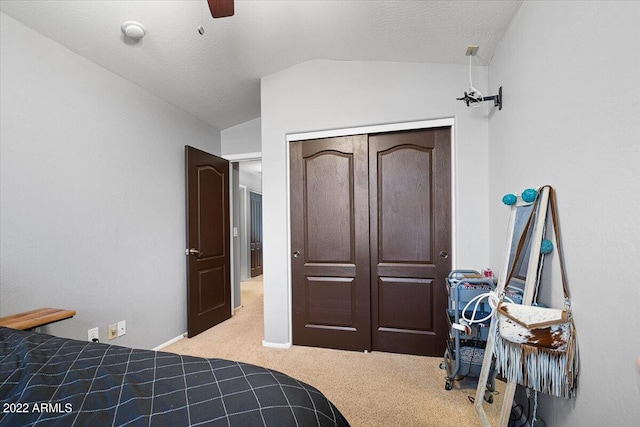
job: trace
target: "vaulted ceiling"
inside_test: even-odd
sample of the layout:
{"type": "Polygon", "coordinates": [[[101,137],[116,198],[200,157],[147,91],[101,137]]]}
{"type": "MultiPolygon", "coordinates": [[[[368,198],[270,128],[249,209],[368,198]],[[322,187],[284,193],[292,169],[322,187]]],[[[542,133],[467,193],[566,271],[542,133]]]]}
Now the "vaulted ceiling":
{"type": "Polygon", "coordinates": [[[260,116],[260,78],[312,59],[467,64],[470,59],[464,55],[468,45],[479,45],[480,49],[473,59],[475,65],[487,64],[522,1],[459,1],[293,0],[281,1],[259,0],[235,0],[235,16],[213,20],[205,0],[47,0],[0,0],[1,11],[99,65],[146,89],[160,98],[221,130],[260,116]],[[147,33],[137,44],[122,34],[121,23],[131,20],[140,22],[147,33]],[[197,30],[201,25],[204,35],[197,30]]]}

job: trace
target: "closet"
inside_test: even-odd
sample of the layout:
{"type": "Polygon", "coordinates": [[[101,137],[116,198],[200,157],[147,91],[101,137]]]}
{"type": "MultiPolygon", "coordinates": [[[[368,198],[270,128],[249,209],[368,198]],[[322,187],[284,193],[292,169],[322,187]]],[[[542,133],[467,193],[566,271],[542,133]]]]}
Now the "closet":
{"type": "Polygon", "coordinates": [[[292,310],[293,344],[363,351],[370,350],[437,356],[442,356],[448,331],[445,314],[447,303],[445,279],[451,269],[451,127],[337,137],[292,142],[290,146],[290,189],[292,269],[292,310]]]}

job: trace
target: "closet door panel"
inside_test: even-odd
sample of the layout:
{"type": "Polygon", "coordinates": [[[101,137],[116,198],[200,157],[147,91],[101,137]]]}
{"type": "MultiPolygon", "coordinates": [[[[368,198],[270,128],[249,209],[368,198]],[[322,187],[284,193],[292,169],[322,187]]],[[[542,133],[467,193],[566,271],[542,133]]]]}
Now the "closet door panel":
{"type": "Polygon", "coordinates": [[[443,128],[371,135],[369,139],[369,174],[372,299],[372,350],[439,356],[443,353],[448,331],[445,314],[447,302],[445,279],[450,270],[450,260],[440,257],[440,252],[450,252],[450,149],[449,128],[443,128]]]}
{"type": "Polygon", "coordinates": [[[291,195],[293,344],[355,350],[370,350],[370,305],[366,136],[350,136],[291,143],[290,149],[291,195]]]}

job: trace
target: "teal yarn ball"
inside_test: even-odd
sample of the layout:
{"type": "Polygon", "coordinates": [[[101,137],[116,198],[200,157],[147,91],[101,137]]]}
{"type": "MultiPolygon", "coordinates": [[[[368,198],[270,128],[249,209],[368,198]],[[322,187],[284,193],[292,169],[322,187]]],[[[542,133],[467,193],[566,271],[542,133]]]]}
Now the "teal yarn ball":
{"type": "Polygon", "coordinates": [[[546,255],[551,253],[553,250],[553,243],[550,241],[546,239],[545,239],[541,242],[541,246],[540,251],[541,253],[546,255]]]}
{"type": "Polygon", "coordinates": [[[528,203],[534,202],[537,196],[537,190],[531,188],[523,191],[522,196],[521,196],[523,200],[524,201],[528,203]]]}
{"type": "Polygon", "coordinates": [[[513,194],[505,194],[502,199],[502,202],[506,205],[510,206],[515,204],[517,200],[517,197],[513,194]]]}

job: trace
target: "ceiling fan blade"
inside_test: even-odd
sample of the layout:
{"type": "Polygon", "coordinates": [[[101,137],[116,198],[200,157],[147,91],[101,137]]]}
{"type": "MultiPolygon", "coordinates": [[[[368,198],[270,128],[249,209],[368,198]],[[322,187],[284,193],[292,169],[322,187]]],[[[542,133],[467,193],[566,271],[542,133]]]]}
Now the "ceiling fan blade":
{"type": "Polygon", "coordinates": [[[234,15],[234,0],[207,0],[213,18],[229,17],[234,15]]]}

